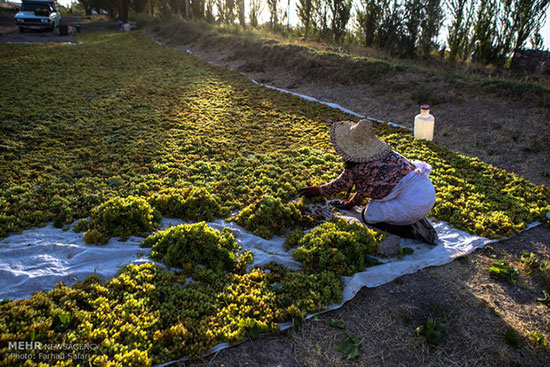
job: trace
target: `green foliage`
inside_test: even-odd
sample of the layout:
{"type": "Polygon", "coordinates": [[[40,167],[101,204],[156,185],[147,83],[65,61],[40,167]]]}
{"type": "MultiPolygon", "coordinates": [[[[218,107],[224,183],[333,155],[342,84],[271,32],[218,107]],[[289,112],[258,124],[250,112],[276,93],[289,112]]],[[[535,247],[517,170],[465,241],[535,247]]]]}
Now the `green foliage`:
{"type": "Polygon", "coordinates": [[[303,237],[304,236],[304,232],[302,229],[298,228],[293,228],[286,236],[284,245],[286,250],[290,250],[290,249],[298,246],[299,242],[303,237]]]}
{"type": "Polygon", "coordinates": [[[504,336],[506,343],[515,348],[519,348],[519,341],[516,331],[511,328],[510,328],[506,330],[505,337],[504,336]]]}
{"type": "Polygon", "coordinates": [[[550,307],[550,292],[548,292],[545,290],[542,291],[543,296],[537,299],[540,302],[549,307],[550,307]]]}
{"type": "Polygon", "coordinates": [[[332,0],[328,2],[332,14],[331,21],[332,22],[331,27],[332,32],[334,35],[334,40],[336,43],[340,43],[345,33],[346,26],[351,16],[352,0],[332,0]]]}
{"type": "Polygon", "coordinates": [[[279,198],[274,198],[270,196],[264,196],[259,201],[248,206],[243,209],[232,219],[240,225],[251,231],[256,235],[266,239],[269,239],[275,235],[282,236],[288,227],[293,227],[297,226],[310,227],[315,223],[315,218],[307,213],[307,209],[303,202],[303,199],[297,202],[292,202],[284,204],[279,198]]]}
{"type": "Polygon", "coordinates": [[[174,218],[179,218],[187,221],[191,220],[196,221],[213,221],[215,216],[220,216],[221,210],[218,199],[213,196],[204,188],[188,187],[183,189],[170,188],[161,190],[158,195],[152,196],[149,200],[150,204],[160,211],[163,216],[174,218]]]}
{"type": "Polygon", "coordinates": [[[82,219],[80,219],[74,226],[74,232],[80,233],[81,232],[87,231],[91,228],[92,224],[88,219],[84,218],[82,219]]]}
{"type": "Polygon", "coordinates": [[[539,332],[532,332],[529,334],[535,343],[536,345],[545,347],[547,346],[547,342],[543,334],[539,332]]]}
{"type": "Polygon", "coordinates": [[[356,357],[360,354],[361,341],[357,338],[353,337],[347,333],[346,334],[347,340],[342,342],[337,345],[337,350],[344,354],[347,359],[352,359],[356,357]]]}
{"type": "Polygon", "coordinates": [[[414,249],[410,248],[411,247],[407,247],[401,248],[403,247],[399,246],[399,255],[402,257],[406,255],[410,255],[414,253],[414,249]]]}
{"type": "Polygon", "coordinates": [[[383,234],[375,232],[365,226],[355,223],[350,223],[335,217],[313,229],[298,241],[298,247],[293,253],[293,257],[298,261],[302,262],[305,270],[310,273],[320,271],[329,270],[341,275],[350,275],[363,270],[370,265],[369,256],[378,253],[380,242],[383,238],[383,234]]]}
{"type": "Polygon", "coordinates": [[[506,261],[500,262],[493,262],[491,266],[488,270],[491,277],[496,279],[503,280],[512,284],[516,284],[518,279],[519,273],[517,269],[513,267],[506,261]]]}
{"type": "MultiPolygon", "coordinates": [[[[204,222],[180,225],[152,234],[143,241],[143,246],[152,247],[151,258],[163,262],[170,267],[181,267],[186,274],[193,275],[197,265],[204,265],[207,269],[217,273],[225,271],[234,271],[241,260],[249,264],[253,260],[250,252],[242,256],[237,253],[243,249],[237,247],[237,243],[229,228],[225,228],[221,231],[211,228],[204,222]]],[[[203,270],[202,278],[210,278],[203,270]]]]}
{"type": "Polygon", "coordinates": [[[541,278],[543,282],[547,283],[550,279],[550,261],[540,261],[537,255],[532,252],[528,253],[524,251],[520,257],[520,262],[525,265],[528,269],[529,274],[532,274],[533,276],[541,278]]]}
{"type": "Polygon", "coordinates": [[[425,323],[416,328],[417,334],[425,337],[428,343],[434,345],[438,345],[441,340],[444,331],[444,327],[443,327],[436,318],[429,317],[425,323]]]}
{"type": "Polygon", "coordinates": [[[278,282],[274,282],[273,284],[272,282],[271,288],[274,293],[282,293],[284,289],[284,285],[282,283],[278,282]]]}
{"type": "Polygon", "coordinates": [[[532,252],[529,253],[525,251],[523,251],[520,257],[520,262],[524,264],[529,268],[531,269],[535,269],[539,267],[541,265],[540,264],[538,260],[538,256],[532,252]]]}
{"type": "Polygon", "coordinates": [[[52,329],[58,332],[63,332],[70,328],[71,324],[72,317],[71,317],[70,313],[57,313],[53,316],[52,321],[52,329]]]}
{"type": "Polygon", "coordinates": [[[160,215],[157,211],[153,209],[145,199],[131,196],[125,198],[115,197],[92,209],[91,214],[91,220],[93,224],[93,229],[85,232],[85,242],[90,243],[95,243],[106,242],[109,238],[117,236],[117,237],[126,238],[132,235],[142,235],[159,227],[160,215]]]}
{"type": "Polygon", "coordinates": [[[344,329],[346,328],[346,324],[344,320],[341,320],[331,319],[329,325],[332,327],[339,329],[344,329]]]}

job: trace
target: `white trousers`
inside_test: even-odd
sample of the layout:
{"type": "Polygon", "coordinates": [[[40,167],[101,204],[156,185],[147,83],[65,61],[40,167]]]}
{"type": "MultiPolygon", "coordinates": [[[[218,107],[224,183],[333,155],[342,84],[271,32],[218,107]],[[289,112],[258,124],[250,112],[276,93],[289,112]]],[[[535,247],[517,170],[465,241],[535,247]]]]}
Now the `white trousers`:
{"type": "Polygon", "coordinates": [[[378,200],[371,200],[363,210],[362,214],[362,218],[365,223],[372,223],[385,222],[391,224],[402,225],[406,225],[414,223],[425,217],[431,210],[435,203],[435,190],[431,181],[428,176],[432,167],[424,162],[419,162],[415,161],[416,170],[411,172],[404,177],[399,182],[386,197],[378,200]]]}

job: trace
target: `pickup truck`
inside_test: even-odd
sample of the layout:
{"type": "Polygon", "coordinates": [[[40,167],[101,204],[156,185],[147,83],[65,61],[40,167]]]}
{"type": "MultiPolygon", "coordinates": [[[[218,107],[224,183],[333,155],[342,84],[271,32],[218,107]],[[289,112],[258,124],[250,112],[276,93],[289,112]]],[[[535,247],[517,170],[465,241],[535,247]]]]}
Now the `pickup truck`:
{"type": "Polygon", "coordinates": [[[58,28],[61,19],[61,15],[56,2],[51,0],[23,0],[20,8],[18,12],[15,16],[15,20],[16,24],[19,28],[20,32],[24,32],[31,29],[54,31],[58,28]]]}

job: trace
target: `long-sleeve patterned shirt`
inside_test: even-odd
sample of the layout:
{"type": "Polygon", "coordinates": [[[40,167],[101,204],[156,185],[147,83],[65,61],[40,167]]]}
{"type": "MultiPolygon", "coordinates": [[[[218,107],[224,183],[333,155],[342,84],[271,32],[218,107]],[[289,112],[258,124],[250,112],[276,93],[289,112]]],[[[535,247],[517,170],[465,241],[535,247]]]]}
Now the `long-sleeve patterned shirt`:
{"type": "Polygon", "coordinates": [[[382,158],[375,160],[358,164],[351,168],[347,168],[333,181],[324,185],[320,186],[320,193],[324,196],[330,196],[348,189],[355,185],[357,191],[350,201],[355,205],[360,205],[367,198],[376,199],[380,199],[388,195],[403,177],[415,169],[415,166],[404,157],[392,150],[382,158]]]}

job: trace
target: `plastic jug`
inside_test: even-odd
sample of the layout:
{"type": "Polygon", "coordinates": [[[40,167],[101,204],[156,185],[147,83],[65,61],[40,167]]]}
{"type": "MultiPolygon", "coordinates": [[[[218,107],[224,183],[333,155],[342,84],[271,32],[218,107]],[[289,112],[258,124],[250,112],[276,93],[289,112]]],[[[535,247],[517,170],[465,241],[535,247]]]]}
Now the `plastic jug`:
{"type": "Polygon", "coordinates": [[[435,119],[429,112],[430,106],[426,105],[422,105],[420,114],[416,115],[414,122],[414,137],[417,139],[433,140],[434,127],[434,123],[435,119]]]}

